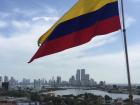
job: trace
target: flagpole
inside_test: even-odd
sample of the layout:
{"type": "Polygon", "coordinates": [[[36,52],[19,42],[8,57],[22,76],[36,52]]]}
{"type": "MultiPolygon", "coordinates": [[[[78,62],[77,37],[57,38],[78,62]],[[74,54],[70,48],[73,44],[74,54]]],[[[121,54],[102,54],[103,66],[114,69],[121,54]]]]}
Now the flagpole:
{"type": "Polygon", "coordinates": [[[123,33],[124,46],[125,54],[126,65],[127,73],[128,81],[129,95],[130,105],[133,105],[133,98],[132,89],[131,82],[130,73],[129,62],[128,53],[127,44],[126,31],[125,22],[124,13],[123,0],[121,0],[121,9],[122,17],[122,21],[123,25],[122,23],[123,27],[122,29],[123,33]]]}

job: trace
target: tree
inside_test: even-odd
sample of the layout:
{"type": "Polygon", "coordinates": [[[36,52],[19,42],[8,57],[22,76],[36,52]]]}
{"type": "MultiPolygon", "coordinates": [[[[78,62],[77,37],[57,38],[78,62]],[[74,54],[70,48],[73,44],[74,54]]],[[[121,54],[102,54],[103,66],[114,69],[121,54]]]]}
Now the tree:
{"type": "Polygon", "coordinates": [[[31,96],[30,97],[32,101],[40,101],[40,97],[38,93],[31,93],[31,96]]]}
{"type": "Polygon", "coordinates": [[[107,95],[105,95],[105,100],[112,100],[112,98],[107,95]]]}

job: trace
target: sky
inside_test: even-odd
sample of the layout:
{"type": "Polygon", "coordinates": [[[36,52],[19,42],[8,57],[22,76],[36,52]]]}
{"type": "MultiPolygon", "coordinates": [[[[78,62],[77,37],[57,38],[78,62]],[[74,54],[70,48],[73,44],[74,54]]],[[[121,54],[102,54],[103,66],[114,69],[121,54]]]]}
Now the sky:
{"type": "MultiPolygon", "coordinates": [[[[70,49],[51,55],[36,60],[30,64],[27,63],[36,51],[38,49],[37,42],[38,38],[50,28],[59,18],[77,2],[77,0],[1,0],[0,3],[0,77],[5,75],[9,76],[13,76],[17,79],[21,80],[23,78],[28,78],[33,79],[42,78],[49,79],[57,76],[61,76],[63,80],[68,80],[71,75],[75,75],[77,69],[86,69],[86,73],[90,74],[91,78],[98,82],[102,80],[108,83],[127,83],[127,78],[125,61],[122,31],[120,30],[116,32],[103,36],[94,37],[91,41],[83,45],[70,49]]],[[[136,83],[140,84],[140,34],[139,36],[140,30],[140,15],[138,11],[140,10],[140,0],[124,0],[125,22],[127,33],[128,50],[129,58],[131,78],[132,83],[136,83]]]]}

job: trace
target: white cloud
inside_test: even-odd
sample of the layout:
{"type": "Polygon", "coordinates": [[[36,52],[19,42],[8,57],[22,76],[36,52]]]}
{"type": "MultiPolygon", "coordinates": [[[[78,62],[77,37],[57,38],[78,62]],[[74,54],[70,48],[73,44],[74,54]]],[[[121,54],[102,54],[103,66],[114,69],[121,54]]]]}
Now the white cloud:
{"type": "Polygon", "coordinates": [[[58,11],[55,9],[49,6],[46,6],[46,9],[49,14],[57,14],[58,11]]]}
{"type": "Polygon", "coordinates": [[[7,25],[7,22],[3,21],[0,21],[0,28],[4,28],[7,27],[8,23],[7,25]]]}
{"type": "Polygon", "coordinates": [[[40,17],[35,17],[31,20],[36,21],[40,20],[51,21],[55,21],[59,19],[59,17],[47,17],[43,16],[45,17],[42,16],[40,17]]]}
{"type": "Polygon", "coordinates": [[[118,37],[117,35],[119,31],[117,32],[115,32],[107,35],[101,36],[99,36],[93,39],[95,41],[92,43],[92,47],[97,47],[101,46],[112,43],[116,41],[117,41],[118,37]]]}
{"type": "Polygon", "coordinates": [[[38,14],[39,11],[38,10],[34,10],[33,12],[33,10],[29,10],[20,8],[13,8],[12,10],[12,14],[19,15],[27,17],[31,17],[37,14],[38,14]]]}
{"type": "Polygon", "coordinates": [[[12,24],[15,28],[20,29],[30,27],[30,24],[28,22],[24,21],[18,21],[14,20],[13,22],[12,20],[12,24]]]}
{"type": "Polygon", "coordinates": [[[51,15],[55,16],[53,15],[58,15],[58,10],[57,10],[46,4],[43,4],[41,3],[36,5],[41,5],[42,8],[35,9],[37,8],[33,9],[22,9],[22,6],[21,8],[17,7],[12,9],[12,13],[17,15],[21,15],[27,17],[32,17],[41,15],[43,18],[42,14],[46,13],[44,14],[51,16],[49,15],[53,16],[51,15]]]}

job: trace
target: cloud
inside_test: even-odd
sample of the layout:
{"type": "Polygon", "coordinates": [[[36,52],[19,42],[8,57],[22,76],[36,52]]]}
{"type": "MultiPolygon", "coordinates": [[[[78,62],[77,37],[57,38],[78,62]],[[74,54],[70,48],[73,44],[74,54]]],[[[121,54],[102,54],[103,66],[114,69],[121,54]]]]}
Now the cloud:
{"type": "Polygon", "coordinates": [[[17,29],[22,29],[30,27],[30,24],[28,22],[24,21],[17,21],[15,20],[11,22],[13,26],[17,29]]]}
{"type": "Polygon", "coordinates": [[[58,15],[58,11],[50,6],[50,5],[45,4],[41,3],[37,3],[39,2],[35,3],[34,1],[34,7],[36,4],[36,8],[35,6],[33,10],[32,7],[28,7],[28,5],[26,5],[27,7],[26,8],[22,7],[23,6],[17,7],[12,9],[12,13],[15,15],[20,15],[22,17],[26,18],[30,18],[34,17],[39,18],[39,17],[46,20],[48,17],[49,19],[49,16],[56,19],[55,15],[56,17],[58,15]],[[48,16],[47,17],[45,16],[44,15],[44,14],[48,16]],[[27,8],[29,9],[26,9],[27,8]]]}
{"type": "Polygon", "coordinates": [[[117,32],[115,32],[107,35],[99,36],[97,36],[94,40],[93,38],[94,41],[91,45],[92,49],[94,47],[98,47],[103,46],[107,44],[113,43],[113,42],[117,41],[118,37],[119,36],[115,36],[117,35],[119,31],[117,32]]]}
{"type": "Polygon", "coordinates": [[[130,27],[131,26],[135,23],[136,23],[136,19],[134,17],[127,15],[126,15],[125,19],[126,17],[126,27],[130,27]]]}
{"type": "Polygon", "coordinates": [[[21,17],[28,18],[32,17],[37,14],[39,14],[40,11],[39,10],[35,10],[29,9],[30,10],[26,9],[18,8],[13,8],[12,11],[13,14],[11,14],[17,16],[14,18],[18,18],[16,17],[20,15],[21,17]]]}
{"type": "MultiPolygon", "coordinates": [[[[93,46],[89,44],[93,43],[91,40],[91,42],[84,45],[55,54],[37,60],[31,64],[27,64],[28,61],[36,51],[38,49],[37,45],[37,41],[41,34],[42,35],[51,25],[51,21],[48,25],[44,22],[36,22],[33,24],[32,22],[28,22],[28,25],[26,25],[26,22],[14,21],[13,24],[17,28],[16,32],[12,33],[12,37],[8,38],[3,36],[2,34],[0,37],[0,49],[2,49],[0,52],[0,57],[1,75],[5,75],[6,74],[12,76],[12,75],[19,79],[21,79],[23,75],[23,77],[36,78],[49,76],[48,77],[47,79],[49,79],[51,75],[61,75],[65,77],[66,76],[65,80],[66,79],[70,77],[69,76],[75,72],[75,68],[79,68],[74,66],[76,63],[80,65],[86,60],[80,61],[80,62],[74,59],[77,59],[77,56],[85,54],[86,53],[82,52],[84,50],[93,47],[93,46]],[[68,73],[66,72],[67,68],[68,70],[73,69],[68,73]],[[22,32],[17,29],[22,28],[23,31],[22,32]],[[20,75],[19,77],[15,75],[20,75]],[[47,71],[46,71],[46,67],[47,67],[47,71]],[[69,63],[74,62],[71,64],[69,63]],[[29,29],[27,28],[28,26],[29,28],[29,29]],[[55,63],[58,62],[60,63],[55,63]],[[47,74],[45,73],[46,72],[47,72],[47,74]]],[[[103,44],[99,44],[98,40],[99,41],[101,41],[104,39],[111,37],[112,42],[115,39],[111,36],[108,36],[105,38],[105,36],[103,36],[101,37],[95,38],[95,40],[94,44],[96,47],[102,45],[109,42],[105,41],[103,44]],[[97,40],[97,44],[96,46],[96,42],[97,40]]]]}
{"type": "Polygon", "coordinates": [[[7,27],[8,24],[6,23],[8,22],[2,21],[0,19],[0,28],[4,28],[7,27]]]}
{"type": "MultiPolygon", "coordinates": [[[[90,56],[85,51],[89,49],[93,49],[96,51],[97,48],[102,46],[104,47],[108,45],[118,41],[118,37],[119,36],[115,35],[119,33],[114,33],[109,35],[103,36],[99,36],[94,38],[90,42],[80,46],[70,49],[66,50],[62,52],[45,57],[36,60],[31,64],[27,64],[28,61],[36,51],[38,49],[37,45],[37,41],[40,36],[50,28],[50,27],[58,18],[55,13],[54,15],[55,10],[50,9],[50,11],[46,10],[47,11],[54,16],[44,16],[40,15],[40,11],[35,11],[31,13],[25,10],[15,9],[13,12],[20,14],[31,17],[27,20],[18,20],[14,19],[10,21],[11,25],[16,28],[15,32],[11,33],[12,37],[8,38],[3,36],[5,35],[0,35],[0,49],[2,49],[0,52],[0,65],[1,69],[0,71],[1,75],[7,75],[14,76],[18,79],[20,79],[24,77],[29,78],[43,78],[43,77],[47,79],[51,78],[51,76],[55,76],[59,75],[63,77],[63,79],[68,79],[73,74],[75,74],[76,69],[79,68],[85,68],[90,75],[96,80],[100,81],[101,80],[105,80],[108,82],[127,82],[125,64],[124,53],[123,51],[119,51],[114,53],[107,53],[103,52],[103,55],[99,54],[90,56]]],[[[131,70],[133,71],[132,74],[132,78],[134,82],[140,82],[139,75],[140,61],[139,63],[140,55],[139,57],[140,49],[139,43],[135,45],[130,47],[129,48],[129,53],[131,70]]],[[[127,27],[129,27],[135,23],[136,19],[132,17],[128,15],[126,21],[127,27]]],[[[7,25],[3,26],[1,27],[7,27],[5,26],[7,25]]],[[[112,49],[108,49],[109,51],[112,49]]]]}
{"type": "Polygon", "coordinates": [[[35,17],[31,20],[35,21],[42,20],[49,22],[47,21],[56,21],[60,18],[58,17],[46,17],[40,16],[42,17],[35,17]]]}
{"type": "MultiPolygon", "coordinates": [[[[95,47],[92,49],[96,49],[97,46],[103,45],[106,43],[111,43],[115,40],[117,40],[117,37],[111,36],[107,36],[106,39],[105,36],[95,38],[93,39],[98,41],[94,42],[91,41],[91,42],[81,46],[71,49],[39,59],[35,61],[31,64],[27,64],[27,62],[34,53],[38,48],[36,42],[39,36],[50,27],[44,25],[44,28],[40,27],[40,24],[34,24],[31,29],[30,31],[26,31],[19,36],[15,35],[13,35],[17,37],[6,38],[4,37],[0,37],[0,48],[2,49],[0,52],[0,57],[1,75],[5,75],[6,74],[12,76],[12,75],[16,78],[21,79],[22,77],[31,78],[41,78],[45,77],[47,79],[51,78],[51,76],[55,76],[59,75],[63,77],[63,79],[67,79],[73,74],[75,74],[75,70],[78,68],[85,68],[90,75],[96,80],[105,80],[108,82],[113,82],[120,83],[118,82],[126,83],[127,81],[126,75],[125,62],[123,52],[118,52],[109,54],[105,53],[101,55],[92,56],[88,56],[82,51],[89,48],[91,48],[95,43],[95,47]],[[106,41],[103,44],[98,44],[99,42],[104,40],[104,37],[105,39],[105,40],[109,40],[110,38],[110,42],[106,41]],[[84,56],[85,57],[76,58],[80,55],[84,56]]],[[[129,54],[131,63],[131,70],[133,70],[132,77],[133,83],[135,82],[139,82],[138,69],[140,64],[139,63],[140,55],[139,57],[140,49],[139,51],[140,47],[138,43],[137,45],[129,47],[129,54]]]]}
{"type": "Polygon", "coordinates": [[[9,13],[0,11],[0,18],[4,18],[3,19],[9,16],[9,13]]]}
{"type": "Polygon", "coordinates": [[[57,14],[57,10],[51,7],[52,6],[47,6],[46,9],[49,14],[57,14]]]}
{"type": "MultiPolygon", "coordinates": [[[[70,74],[68,74],[63,75],[62,73],[63,77],[69,77],[71,73],[72,72],[76,70],[74,69],[81,68],[85,68],[90,75],[96,80],[105,80],[110,83],[110,82],[121,83],[127,83],[127,79],[126,70],[124,51],[121,51],[113,53],[104,53],[104,54],[88,56],[87,53],[83,53],[82,51],[77,48],[72,48],[74,49],[67,50],[63,52],[36,60],[35,62],[37,63],[41,62],[42,65],[47,65],[48,69],[49,67],[48,67],[47,63],[51,63],[50,64],[49,66],[53,65],[50,68],[52,68],[54,71],[57,67],[57,70],[59,70],[62,72],[65,72],[65,70],[70,74]],[[78,58],[77,56],[79,56],[81,55],[83,56],[78,58]],[[58,61],[59,63],[54,63],[58,61]],[[60,60],[61,62],[59,62],[60,60]],[[64,70],[61,70],[62,69],[64,70]],[[122,80],[124,81],[121,81],[122,80]]],[[[139,57],[140,50],[138,50],[140,47],[137,43],[136,45],[132,46],[129,47],[129,57],[132,79],[132,83],[138,83],[139,77],[137,74],[139,74],[139,69],[140,61],[139,63],[140,55],[139,57]]]]}

